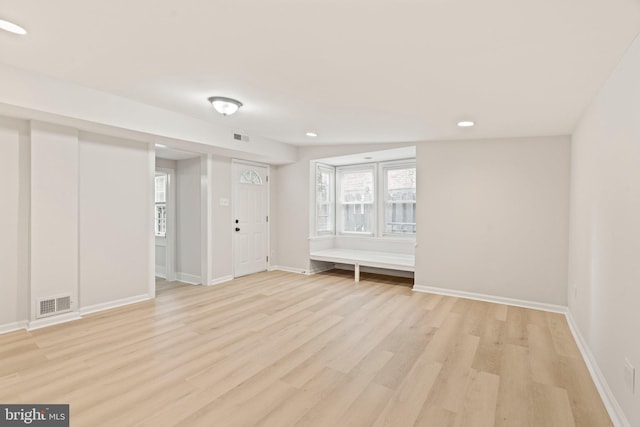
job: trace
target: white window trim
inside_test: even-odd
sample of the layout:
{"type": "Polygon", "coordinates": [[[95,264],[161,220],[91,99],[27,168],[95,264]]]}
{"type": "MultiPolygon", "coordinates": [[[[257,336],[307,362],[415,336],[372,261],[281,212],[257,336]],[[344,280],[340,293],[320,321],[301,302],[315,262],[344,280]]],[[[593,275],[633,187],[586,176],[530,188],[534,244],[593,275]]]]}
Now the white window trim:
{"type": "Polygon", "coordinates": [[[417,175],[416,159],[404,159],[378,163],[378,187],[379,189],[378,194],[379,202],[377,206],[379,220],[377,223],[377,235],[384,238],[411,239],[415,240],[417,234],[395,233],[384,232],[386,222],[385,213],[386,204],[385,197],[387,190],[387,183],[385,177],[386,170],[409,168],[416,168],[416,177],[417,175]]]}
{"type": "Polygon", "coordinates": [[[168,199],[169,181],[170,177],[169,173],[160,170],[156,170],[154,182],[154,234],[156,238],[156,243],[162,242],[165,244],[159,244],[165,247],[166,243],[167,225],[168,211],[167,213],[168,205],[168,199]],[[156,215],[158,205],[164,205],[165,211],[165,234],[158,234],[156,233],[158,223],[156,215]],[[157,193],[158,193],[155,187],[156,182],[159,177],[164,177],[164,202],[160,202],[156,201],[157,193]]]}
{"type": "Polygon", "coordinates": [[[310,214],[309,221],[311,238],[330,238],[334,236],[340,236],[359,237],[365,239],[371,238],[389,240],[404,241],[416,239],[416,234],[384,233],[385,223],[384,212],[386,205],[384,197],[386,189],[386,184],[384,175],[386,170],[413,167],[417,169],[415,157],[389,161],[357,164],[340,166],[333,166],[311,160],[310,177],[310,214]],[[373,218],[374,226],[372,232],[341,232],[342,224],[342,217],[338,214],[339,198],[339,171],[346,170],[365,170],[373,168],[374,178],[374,209],[373,218]],[[318,233],[317,224],[316,176],[318,167],[322,167],[333,170],[333,199],[334,233],[318,233]]]}
{"type": "Polygon", "coordinates": [[[315,163],[314,186],[314,236],[332,236],[336,234],[337,228],[336,219],[337,217],[336,212],[337,208],[336,197],[336,167],[335,167],[320,163],[315,163]],[[317,176],[320,171],[326,171],[331,173],[331,180],[329,184],[330,191],[329,200],[329,204],[332,205],[331,213],[332,219],[332,231],[318,231],[318,211],[317,188],[317,176]]]}

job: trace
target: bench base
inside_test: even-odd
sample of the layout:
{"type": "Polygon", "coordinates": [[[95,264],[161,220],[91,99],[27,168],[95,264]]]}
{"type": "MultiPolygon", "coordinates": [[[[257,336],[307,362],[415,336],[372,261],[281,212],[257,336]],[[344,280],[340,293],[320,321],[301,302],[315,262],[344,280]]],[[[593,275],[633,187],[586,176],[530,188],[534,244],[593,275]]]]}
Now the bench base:
{"type": "Polygon", "coordinates": [[[411,254],[403,254],[374,251],[332,248],[319,251],[311,252],[310,257],[311,260],[337,263],[342,264],[354,265],[354,278],[357,283],[360,279],[360,267],[363,266],[404,271],[415,272],[415,256],[411,254]]]}

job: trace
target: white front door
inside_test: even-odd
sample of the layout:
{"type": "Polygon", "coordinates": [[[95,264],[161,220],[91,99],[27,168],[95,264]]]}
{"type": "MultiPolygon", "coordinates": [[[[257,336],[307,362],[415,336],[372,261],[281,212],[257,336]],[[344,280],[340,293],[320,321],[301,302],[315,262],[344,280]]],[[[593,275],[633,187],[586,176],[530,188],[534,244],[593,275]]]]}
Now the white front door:
{"type": "Polygon", "coordinates": [[[235,162],[233,166],[234,198],[233,202],[234,210],[234,276],[237,277],[267,270],[268,228],[268,208],[267,167],[235,162]]]}

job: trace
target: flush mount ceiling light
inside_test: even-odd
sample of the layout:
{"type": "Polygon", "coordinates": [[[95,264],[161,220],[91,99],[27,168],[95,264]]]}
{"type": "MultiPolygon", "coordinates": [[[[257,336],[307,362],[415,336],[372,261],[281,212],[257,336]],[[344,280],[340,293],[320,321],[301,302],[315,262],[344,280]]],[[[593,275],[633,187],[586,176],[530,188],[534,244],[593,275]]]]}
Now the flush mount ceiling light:
{"type": "Polygon", "coordinates": [[[306,136],[311,137],[317,137],[318,135],[317,133],[313,132],[306,132],[306,136]]]}
{"type": "Polygon", "coordinates": [[[457,126],[463,128],[472,127],[476,124],[475,123],[474,121],[470,121],[466,120],[468,121],[459,121],[457,124],[457,126]]]}
{"type": "Polygon", "coordinates": [[[239,108],[243,105],[240,101],[226,97],[214,96],[207,99],[213,106],[216,111],[223,115],[231,115],[237,112],[239,108]]]}
{"type": "Polygon", "coordinates": [[[0,19],[0,29],[16,34],[21,35],[26,35],[27,31],[22,27],[18,25],[8,21],[0,19]]]}

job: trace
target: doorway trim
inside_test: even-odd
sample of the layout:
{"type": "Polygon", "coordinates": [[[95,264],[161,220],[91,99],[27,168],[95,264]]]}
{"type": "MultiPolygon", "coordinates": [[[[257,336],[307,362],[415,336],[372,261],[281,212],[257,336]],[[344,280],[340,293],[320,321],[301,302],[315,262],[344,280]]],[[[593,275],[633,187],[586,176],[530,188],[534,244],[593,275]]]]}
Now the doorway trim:
{"type": "Polygon", "coordinates": [[[270,271],[271,261],[271,250],[270,233],[272,217],[271,216],[270,192],[271,182],[271,169],[269,164],[267,164],[240,159],[232,158],[231,172],[232,186],[232,194],[233,194],[231,206],[232,210],[230,225],[232,260],[232,272],[233,278],[237,278],[236,271],[235,246],[235,224],[234,220],[235,216],[235,198],[238,182],[234,174],[236,164],[251,166],[263,167],[267,169],[267,180],[266,184],[267,188],[267,213],[268,217],[267,226],[267,267],[266,271],[270,271]]]}
{"type": "Polygon", "coordinates": [[[176,171],[168,168],[156,168],[156,171],[167,174],[167,216],[168,220],[165,241],[165,280],[171,282],[176,280],[175,258],[176,250],[176,171]]]}

